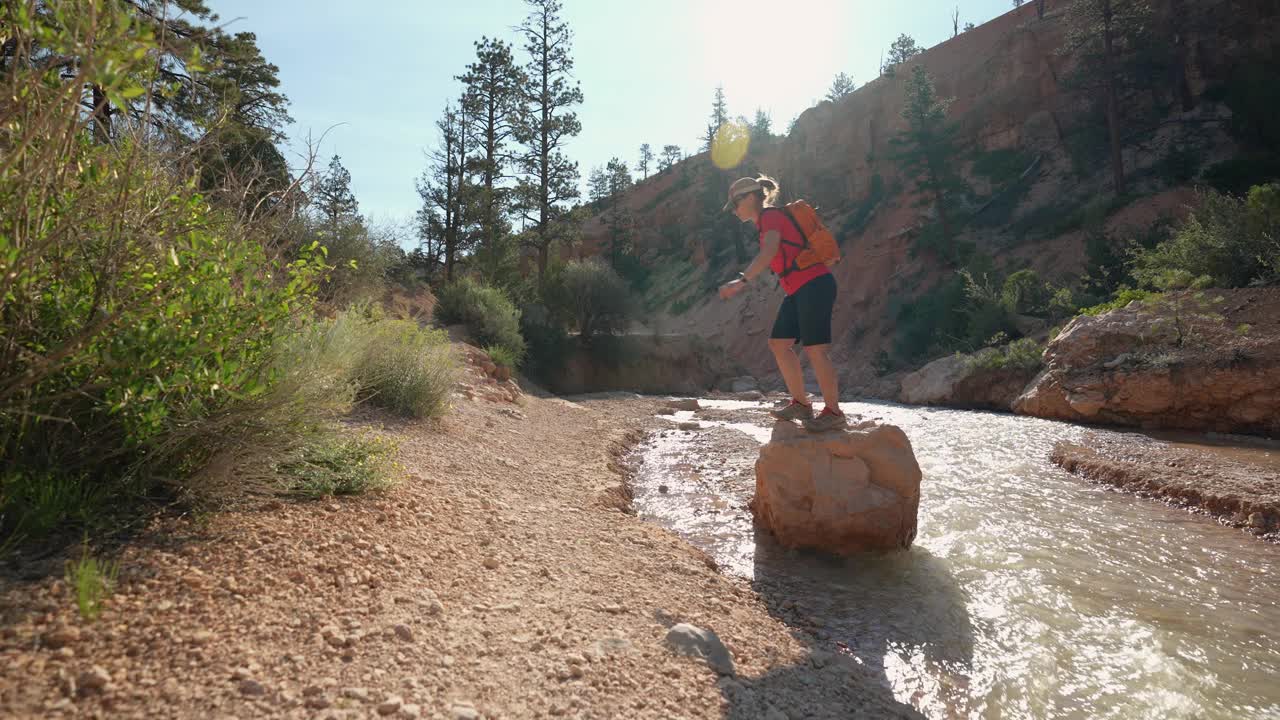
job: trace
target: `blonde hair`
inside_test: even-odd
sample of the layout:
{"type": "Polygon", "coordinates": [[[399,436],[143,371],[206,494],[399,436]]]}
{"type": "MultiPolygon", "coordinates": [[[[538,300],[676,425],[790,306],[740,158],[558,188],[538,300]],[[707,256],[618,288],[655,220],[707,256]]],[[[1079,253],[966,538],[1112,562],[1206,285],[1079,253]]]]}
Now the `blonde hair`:
{"type": "Polygon", "coordinates": [[[780,193],[780,186],[776,180],[763,174],[757,177],[757,182],[762,186],[763,190],[761,191],[762,203],[762,207],[775,207],[779,199],[780,193]]]}

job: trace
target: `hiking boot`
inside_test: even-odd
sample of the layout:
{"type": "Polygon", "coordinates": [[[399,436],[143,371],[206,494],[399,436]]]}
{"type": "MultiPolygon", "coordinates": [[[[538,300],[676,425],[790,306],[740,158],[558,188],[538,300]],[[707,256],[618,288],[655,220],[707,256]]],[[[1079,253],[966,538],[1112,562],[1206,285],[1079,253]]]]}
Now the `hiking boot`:
{"type": "Polygon", "coordinates": [[[845,428],[847,424],[846,416],[842,413],[837,413],[825,408],[819,415],[802,421],[804,428],[810,432],[822,432],[832,430],[845,428]]]}
{"type": "Polygon", "coordinates": [[[812,419],[813,415],[812,406],[792,400],[789,404],[782,408],[770,410],[770,414],[776,419],[786,421],[798,420],[805,421],[812,419]]]}

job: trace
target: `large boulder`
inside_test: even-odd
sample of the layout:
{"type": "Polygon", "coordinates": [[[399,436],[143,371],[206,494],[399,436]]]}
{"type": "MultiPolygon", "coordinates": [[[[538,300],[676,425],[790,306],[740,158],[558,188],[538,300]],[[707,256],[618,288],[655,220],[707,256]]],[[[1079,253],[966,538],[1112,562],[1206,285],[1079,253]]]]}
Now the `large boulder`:
{"type": "Polygon", "coordinates": [[[781,544],[789,547],[814,549],[844,555],[866,551],[882,551],[908,548],[916,534],[921,472],[906,435],[898,427],[866,421],[842,430],[812,434],[789,422],[776,423],[770,442],[762,447],[756,465],[756,493],[750,505],[758,524],[772,532],[781,544]]]}
{"type": "Polygon", "coordinates": [[[991,355],[998,355],[1000,351],[994,348],[985,348],[972,355],[955,354],[938,359],[903,377],[899,397],[906,403],[1008,411],[1016,400],[1036,374],[1036,370],[1015,366],[991,367],[982,361],[991,355]]]}
{"type": "Polygon", "coordinates": [[[900,397],[903,402],[911,404],[944,404],[950,400],[956,384],[968,374],[970,365],[969,358],[960,354],[952,354],[933,361],[916,371],[904,376],[902,380],[900,397]]]}
{"type": "Polygon", "coordinates": [[[1012,405],[1016,413],[1077,422],[1280,436],[1280,324],[1275,317],[1280,306],[1280,292],[1272,288],[1170,294],[1159,300],[1139,302],[1100,315],[1077,317],[1045,348],[1045,366],[1012,405]]]}

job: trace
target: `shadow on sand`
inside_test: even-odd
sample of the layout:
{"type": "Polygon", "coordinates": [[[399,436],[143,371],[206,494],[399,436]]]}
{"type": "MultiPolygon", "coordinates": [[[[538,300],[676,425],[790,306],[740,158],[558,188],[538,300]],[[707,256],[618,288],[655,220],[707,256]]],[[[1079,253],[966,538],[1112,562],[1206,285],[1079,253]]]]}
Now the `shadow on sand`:
{"type": "Polygon", "coordinates": [[[773,670],[760,677],[723,680],[721,686],[729,706],[727,717],[735,720],[796,718],[967,717],[970,713],[967,673],[973,662],[973,631],[963,594],[945,561],[918,547],[907,552],[842,559],[788,550],[778,545],[768,532],[756,529],[753,586],[767,604],[770,613],[792,628],[792,635],[810,647],[808,661],[773,670]]]}

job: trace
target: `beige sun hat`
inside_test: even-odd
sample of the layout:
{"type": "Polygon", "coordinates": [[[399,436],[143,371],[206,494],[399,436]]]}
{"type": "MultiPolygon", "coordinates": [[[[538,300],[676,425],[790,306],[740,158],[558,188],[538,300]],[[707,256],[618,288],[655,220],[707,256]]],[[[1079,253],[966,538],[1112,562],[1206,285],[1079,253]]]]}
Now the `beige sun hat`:
{"type": "Polygon", "coordinates": [[[728,193],[728,199],[722,211],[730,211],[736,203],[737,199],[750,193],[756,191],[760,191],[764,189],[757,178],[743,177],[733,182],[730,187],[728,193]]]}

